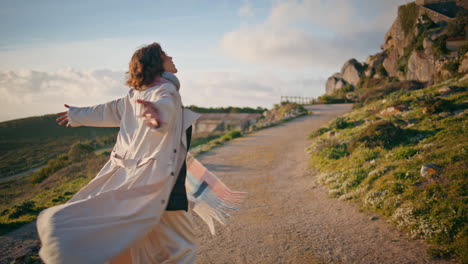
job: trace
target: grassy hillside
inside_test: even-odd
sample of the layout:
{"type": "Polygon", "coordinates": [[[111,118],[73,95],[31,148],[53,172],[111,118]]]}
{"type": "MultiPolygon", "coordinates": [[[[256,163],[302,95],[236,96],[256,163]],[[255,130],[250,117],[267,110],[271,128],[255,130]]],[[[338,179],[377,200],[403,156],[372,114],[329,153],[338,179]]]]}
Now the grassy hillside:
{"type": "Polygon", "coordinates": [[[69,164],[53,173],[39,183],[32,182],[33,174],[16,180],[0,182],[0,197],[1,201],[0,208],[0,234],[8,232],[35,219],[41,210],[46,208],[66,202],[70,198],[96,175],[109,158],[108,153],[104,153],[100,155],[90,153],[80,161],[69,164]]]}
{"type": "Polygon", "coordinates": [[[464,263],[468,263],[468,229],[467,224],[468,180],[468,135],[467,131],[468,77],[463,81],[453,79],[425,88],[421,84],[408,82],[383,84],[372,89],[356,91],[360,94],[359,102],[353,111],[332,121],[326,126],[311,133],[312,144],[308,149],[311,156],[311,166],[320,171],[319,182],[328,186],[332,195],[340,199],[356,201],[363,207],[376,212],[400,229],[408,232],[411,236],[425,239],[434,245],[429,253],[436,257],[446,257],[455,256],[464,263]]]}
{"type": "Polygon", "coordinates": [[[72,128],[57,125],[56,119],[56,115],[45,115],[43,116],[33,117],[3,122],[0,123],[0,177],[4,177],[18,173],[43,164],[62,153],[67,152],[70,146],[77,141],[83,141],[93,139],[96,147],[110,145],[114,143],[119,128],[105,128],[83,127],[72,128]]]}

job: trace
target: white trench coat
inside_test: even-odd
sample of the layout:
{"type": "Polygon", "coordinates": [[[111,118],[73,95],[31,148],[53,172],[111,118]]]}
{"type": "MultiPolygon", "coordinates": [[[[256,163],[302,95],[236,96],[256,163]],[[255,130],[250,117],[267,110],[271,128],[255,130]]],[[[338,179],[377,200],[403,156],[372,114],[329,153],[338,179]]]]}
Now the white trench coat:
{"type": "Polygon", "coordinates": [[[102,263],[109,261],[137,241],[144,238],[159,221],[162,214],[165,210],[170,194],[180,170],[187,151],[185,131],[200,115],[183,108],[179,92],[172,83],[166,82],[142,91],[131,89],[125,97],[107,103],[89,107],[69,107],[68,118],[71,126],[120,127],[116,143],[112,151],[110,159],[91,182],[72,197],[67,203],[49,208],[40,213],[37,220],[37,228],[42,244],[39,255],[47,264],[65,263],[69,264],[102,263]],[[135,101],[139,99],[152,102],[158,110],[162,123],[158,129],[147,126],[142,118],[143,106],[135,101]]]}

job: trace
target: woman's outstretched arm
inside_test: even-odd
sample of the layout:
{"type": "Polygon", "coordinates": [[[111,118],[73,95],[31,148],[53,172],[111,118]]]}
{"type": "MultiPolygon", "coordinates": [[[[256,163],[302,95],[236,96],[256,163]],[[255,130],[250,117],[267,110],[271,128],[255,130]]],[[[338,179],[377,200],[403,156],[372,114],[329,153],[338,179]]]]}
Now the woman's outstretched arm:
{"type": "Polygon", "coordinates": [[[60,116],[56,119],[59,123],[59,125],[66,124],[67,128],[69,126],[73,127],[82,126],[105,127],[120,127],[121,114],[123,107],[123,102],[124,98],[120,98],[106,103],[88,107],[75,107],[65,104],[69,111],[57,113],[60,116]]]}

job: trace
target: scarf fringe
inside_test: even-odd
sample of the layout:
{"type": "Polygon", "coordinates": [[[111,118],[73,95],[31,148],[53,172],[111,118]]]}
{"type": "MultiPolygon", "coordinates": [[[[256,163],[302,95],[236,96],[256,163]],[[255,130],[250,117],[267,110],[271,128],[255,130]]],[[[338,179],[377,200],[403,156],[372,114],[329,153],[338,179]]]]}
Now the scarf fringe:
{"type": "Polygon", "coordinates": [[[213,219],[222,225],[226,225],[227,221],[227,218],[233,216],[233,211],[237,211],[245,199],[247,194],[246,192],[231,191],[223,182],[191,155],[188,152],[187,159],[187,169],[186,186],[188,199],[194,203],[193,210],[207,224],[212,235],[215,235],[215,228],[213,219]]]}

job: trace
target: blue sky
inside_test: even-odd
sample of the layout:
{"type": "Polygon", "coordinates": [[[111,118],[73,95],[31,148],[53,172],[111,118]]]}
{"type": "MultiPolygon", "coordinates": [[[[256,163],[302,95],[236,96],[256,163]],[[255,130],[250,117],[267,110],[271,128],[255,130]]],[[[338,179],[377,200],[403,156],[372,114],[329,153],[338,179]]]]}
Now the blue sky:
{"type": "Polygon", "coordinates": [[[270,107],[279,101],[281,95],[316,97],[323,94],[326,79],[339,70],[346,60],[354,57],[363,62],[368,55],[378,52],[384,35],[395,19],[398,7],[408,0],[366,0],[238,1],[231,0],[209,1],[113,1],[107,0],[85,1],[57,1],[53,0],[33,1],[16,0],[12,1],[1,1],[0,24],[0,121],[64,111],[63,104],[82,106],[98,104],[124,96],[129,90],[124,84],[126,67],[133,52],[144,44],[159,42],[172,57],[179,70],[178,76],[182,84],[183,104],[203,106],[231,106],[270,107]]]}

